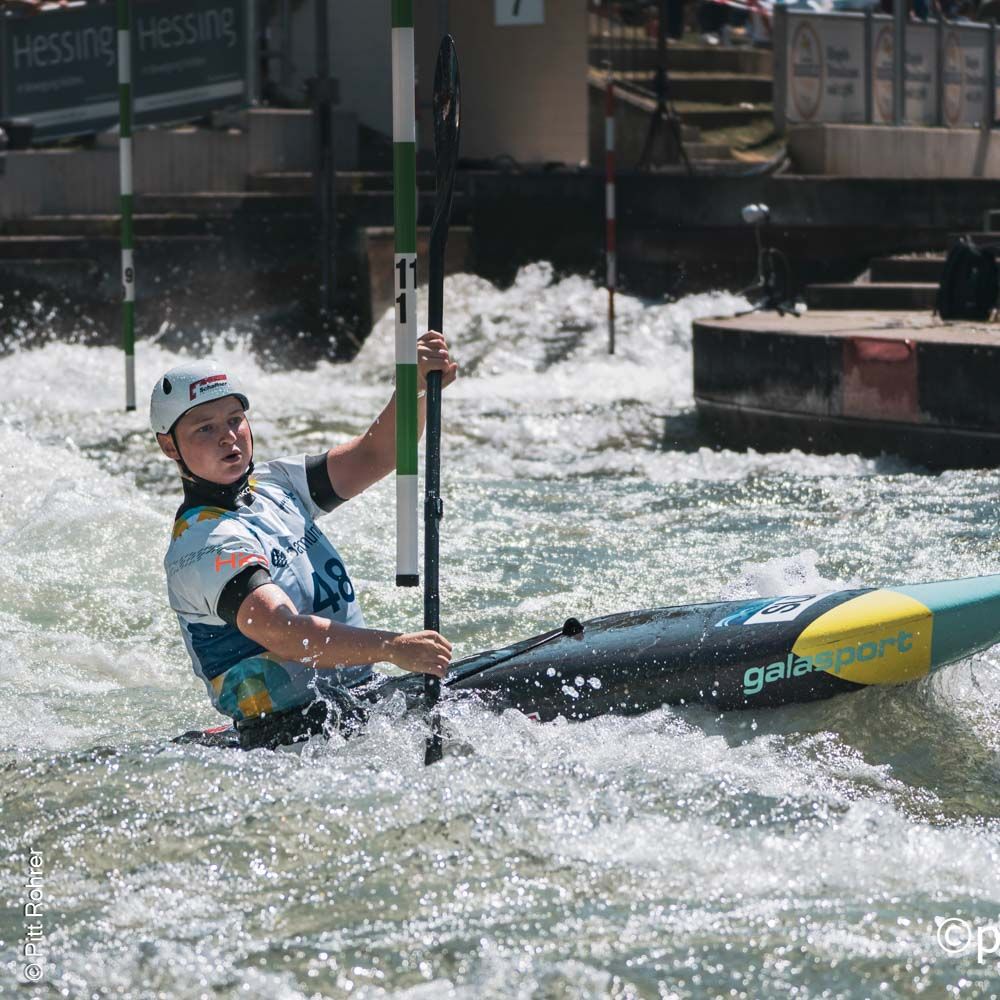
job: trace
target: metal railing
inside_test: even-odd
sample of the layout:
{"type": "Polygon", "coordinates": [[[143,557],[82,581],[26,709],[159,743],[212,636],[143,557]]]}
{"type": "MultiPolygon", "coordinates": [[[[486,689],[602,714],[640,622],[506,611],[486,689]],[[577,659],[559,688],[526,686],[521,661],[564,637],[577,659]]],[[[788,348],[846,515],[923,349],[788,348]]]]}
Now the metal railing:
{"type": "Polygon", "coordinates": [[[659,13],[661,5],[658,0],[620,0],[616,2],[603,2],[588,0],[590,67],[608,72],[616,85],[649,97],[656,98],[659,13]]]}

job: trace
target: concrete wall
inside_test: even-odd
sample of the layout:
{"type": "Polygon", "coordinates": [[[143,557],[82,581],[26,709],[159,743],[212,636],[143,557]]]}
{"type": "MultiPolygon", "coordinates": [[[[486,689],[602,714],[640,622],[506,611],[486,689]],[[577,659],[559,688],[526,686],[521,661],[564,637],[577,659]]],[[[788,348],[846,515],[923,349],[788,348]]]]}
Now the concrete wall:
{"type": "MultiPolygon", "coordinates": [[[[588,160],[587,5],[575,0],[546,0],[544,25],[505,27],[496,26],[494,0],[464,0],[449,4],[449,28],[456,40],[462,76],[462,156],[485,160],[506,154],[521,163],[557,161],[575,165],[588,160]]],[[[436,54],[441,34],[439,0],[416,0],[418,88],[420,107],[418,139],[423,148],[432,149],[431,95],[436,54]]]]}
{"type": "Polygon", "coordinates": [[[822,124],[795,126],[788,131],[789,154],[798,173],[848,177],[920,179],[1000,178],[1000,132],[986,132],[976,129],[963,129],[822,124]]]}
{"type": "MultiPolygon", "coordinates": [[[[391,9],[389,0],[332,3],[327,0],[330,31],[330,73],[340,84],[340,107],[356,114],[359,122],[386,135],[392,132],[391,22],[391,9]]],[[[291,20],[291,42],[292,66],[289,97],[304,99],[307,79],[315,75],[316,58],[315,7],[313,0],[305,0],[295,6],[291,20]]],[[[277,36],[274,44],[281,45],[277,36]]]]}
{"type": "MultiPolygon", "coordinates": [[[[448,4],[449,20],[445,25],[442,0],[414,0],[418,102],[418,140],[422,149],[432,150],[432,87],[437,48],[443,32],[450,29],[457,41],[463,81],[463,156],[487,160],[504,154],[526,164],[557,160],[575,165],[587,159],[587,7],[581,0],[547,0],[543,26],[496,27],[494,0],[464,0],[448,4]]],[[[330,4],[331,74],[340,82],[340,107],[357,115],[359,122],[387,136],[392,130],[391,20],[389,0],[366,0],[360,3],[330,4]]],[[[315,9],[313,0],[304,0],[293,9],[291,32],[292,69],[289,97],[301,99],[315,66],[315,9]]],[[[277,19],[272,25],[274,46],[280,47],[277,19]]]]}
{"type": "Polygon", "coordinates": [[[908,313],[894,323],[885,314],[847,311],[783,318],[763,313],[738,319],[696,321],[693,328],[694,391],[701,424],[722,444],[766,450],[795,447],[805,450],[901,454],[933,468],[994,467],[1000,462],[1000,398],[993,388],[1000,377],[1000,339],[984,324],[939,321],[926,314],[908,313]]]}
{"type": "MultiPolygon", "coordinates": [[[[276,171],[306,171],[312,168],[314,151],[312,118],[309,111],[256,109],[246,114],[244,129],[215,130],[203,128],[149,129],[137,131],[134,142],[134,181],[138,211],[142,212],[141,195],[145,193],[170,194],[245,190],[249,174],[276,171]]],[[[6,175],[0,178],[0,218],[19,218],[39,214],[65,214],[116,213],[119,209],[119,176],[117,142],[111,136],[94,149],[41,149],[8,153],[6,175]]],[[[347,169],[357,166],[357,123],[352,115],[339,111],[335,127],[338,138],[338,166],[347,169]]]]}

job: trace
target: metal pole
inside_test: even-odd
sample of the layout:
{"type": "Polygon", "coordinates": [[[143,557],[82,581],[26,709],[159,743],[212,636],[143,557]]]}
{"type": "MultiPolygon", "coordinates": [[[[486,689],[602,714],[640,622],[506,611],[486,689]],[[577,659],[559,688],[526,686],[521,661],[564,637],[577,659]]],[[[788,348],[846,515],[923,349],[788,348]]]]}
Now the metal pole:
{"type": "Polygon", "coordinates": [[[396,582],[398,586],[419,586],[418,548],[417,352],[416,133],[414,31],[413,0],[391,0],[392,24],[393,91],[394,214],[395,237],[394,275],[396,316],[396,468],[397,538],[396,582]]]}
{"type": "Polygon", "coordinates": [[[332,120],[333,88],[329,73],[329,35],[328,0],[315,0],[316,62],[316,76],[313,82],[313,89],[316,153],[314,181],[320,225],[319,263],[321,287],[321,310],[328,316],[332,308],[335,285],[334,229],[335,221],[335,184],[333,158],[333,124],[332,120]]]}
{"type": "MultiPolygon", "coordinates": [[[[653,161],[657,138],[661,135],[667,114],[666,29],[667,0],[657,0],[658,22],[656,60],[656,67],[654,79],[654,86],[656,101],[656,107],[650,121],[644,146],[639,159],[639,168],[644,170],[649,168],[653,161]]],[[[676,138],[680,139],[679,130],[676,138]]],[[[680,151],[683,157],[682,147],[680,151]]]]}
{"type": "Polygon", "coordinates": [[[909,0],[894,0],[893,15],[894,21],[893,44],[893,124],[899,126],[904,123],[905,113],[905,70],[907,5],[909,0]]]}
{"type": "Polygon", "coordinates": [[[119,153],[121,208],[120,232],[121,242],[121,266],[123,313],[123,347],[125,360],[126,411],[136,410],[134,355],[135,289],[133,226],[132,94],[131,89],[131,0],[117,0],[119,112],[119,153]]]}
{"type": "Polygon", "coordinates": [[[656,116],[661,116],[666,112],[667,80],[666,72],[667,54],[667,40],[668,0],[659,0],[658,11],[657,52],[656,89],[657,105],[656,116]]]}
{"type": "Polygon", "coordinates": [[[247,38],[246,42],[247,56],[247,64],[245,84],[245,98],[247,106],[252,106],[255,102],[259,95],[259,40],[257,36],[257,0],[246,0],[245,6],[247,38]]]}
{"type": "MultiPolygon", "coordinates": [[[[7,118],[7,106],[8,98],[4,81],[6,74],[0,72],[0,117],[7,118]]],[[[0,53],[7,53],[6,39],[7,29],[7,17],[0,17],[0,53]]]]}
{"type": "Polygon", "coordinates": [[[936,126],[943,127],[945,123],[944,116],[944,76],[945,70],[944,47],[944,22],[939,10],[935,28],[936,68],[936,85],[935,122],[936,126]]]}
{"type": "Polygon", "coordinates": [[[787,82],[788,10],[784,4],[777,4],[774,11],[773,55],[774,61],[774,119],[776,132],[780,135],[785,134],[787,123],[787,82]]]}
{"type": "Polygon", "coordinates": [[[997,29],[996,22],[991,19],[989,23],[989,30],[987,35],[986,72],[985,76],[987,91],[984,98],[984,117],[983,128],[988,131],[993,129],[996,121],[996,49],[997,29]]]}
{"type": "Polygon", "coordinates": [[[865,120],[866,124],[872,124],[874,119],[873,86],[874,64],[873,52],[874,38],[874,21],[872,9],[868,7],[864,16],[864,78],[865,120]]]}
{"type": "Polygon", "coordinates": [[[608,354],[615,354],[615,296],[617,273],[616,262],[616,243],[615,138],[615,106],[613,81],[609,75],[606,88],[606,244],[606,279],[608,295],[608,354]]]}
{"type": "Polygon", "coordinates": [[[292,20],[291,13],[291,0],[281,0],[280,17],[281,49],[281,60],[280,83],[282,96],[286,95],[291,88],[292,72],[291,29],[292,20]]]}

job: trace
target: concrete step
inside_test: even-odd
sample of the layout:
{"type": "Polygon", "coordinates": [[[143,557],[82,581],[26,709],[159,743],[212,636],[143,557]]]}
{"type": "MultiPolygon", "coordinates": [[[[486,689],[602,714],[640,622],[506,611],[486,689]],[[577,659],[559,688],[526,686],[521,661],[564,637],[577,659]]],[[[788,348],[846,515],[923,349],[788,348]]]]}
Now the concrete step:
{"type": "Polygon", "coordinates": [[[718,161],[734,159],[732,148],[726,145],[706,142],[685,142],[684,147],[688,157],[693,160],[713,160],[718,161]]]}
{"type": "MultiPolygon", "coordinates": [[[[157,212],[190,214],[233,222],[247,222],[268,217],[267,224],[272,225],[283,216],[290,219],[315,220],[314,200],[311,194],[256,192],[164,194],[142,196],[144,206],[157,212]]],[[[352,223],[360,227],[392,225],[393,219],[393,192],[380,190],[355,192],[340,195],[337,204],[338,214],[350,217],[352,223]]],[[[469,215],[471,202],[467,195],[458,190],[454,196],[452,216],[455,225],[463,224],[469,215]]],[[[429,223],[433,214],[434,193],[421,191],[418,197],[418,222],[429,223]]]]}
{"type": "MultiPolygon", "coordinates": [[[[0,288],[7,286],[26,288],[34,284],[82,293],[93,293],[104,277],[101,268],[95,260],[80,258],[5,258],[0,258],[0,288]]],[[[118,281],[117,273],[114,280],[118,281]]]]}
{"type": "Polygon", "coordinates": [[[986,213],[984,223],[987,230],[995,233],[1000,234],[1000,210],[991,210],[986,213]]]}
{"type": "MultiPolygon", "coordinates": [[[[671,72],[669,82],[669,95],[673,101],[702,102],[728,106],[736,106],[746,103],[754,104],[772,101],[773,85],[772,76],[717,73],[689,73],[671,72]]],[[[655,89],[655,76],[651,73],[627,71],[621,75],[625,84],[639,88],[648,93],[653,93],[655,89]]]]}
{"type": "Polygon", "coordinates": [[[816,284],[807,286],[804,299],[811,310],[933,310],[938,288],[937,283],[872,283],[816,284]]]}
{"type": "MultiPolygon", "coordinates": [[[[46,260],[53,259],[86,258],[98,252],[114,252],[119,242],[111,236],[0,236],[0,259],[27,259],[46,260]]],[[[136,236],[136,249],[141,248],[182,252],[221,245],[221,237],[201,234],[184,236],[136,236]]]]}
{"type": "Polygon", "coordinates": [[[277,193],[266,191],[238,192],[215,192],[176,194],[146,194],[141,196],[144,210],[157,214],[191,214],[199,216],[231,217],[241,213],[252,214],[309,213],[312,209],[312,198],[301,194],[277,193]]]}
{"type": "MultiPolygon", "coordinates": [[[[620,86],[616,91],[620,102],[642,110],[651,116],[656,108],[655,96],[646,93],[642,93],[620,86]]],[[[683,142],[697,142],[701,140],[701,128],[696,124],[686,122],[681,123],[681,134],[683,142]]],[[[605,87],[605,77],[591,69],[588,78],[588,82],[592,91],[590,100],[593,100],[593,90],[603,94],[605,87]]],[[[605,113],[601,104],[601,114],[605,113]]],[[[603,151],[603,131],[601,142],[603,151]]],[[[619,117],[623,111],[619,109],[619,117]]]]}
{"type": "Polygon", "coordinates": [[[877,283],[918,283],[939,282],[945,259],[943,255],[917,257],[897,256],[874,258],[870,263],[871,281],[877,283]]]}
{"type": "Polygon", "coordinates": [[[964,237],[970,237],[977,246],[987,246],[993,248],[1000,258],[1000,232],[978,231],[980,232],[974,232],[952,233],[948,235],[947,244],[949,249],[960,239],[964,237]]]}
{"type": "MultiPolygon", "coordinates": [[[[394,225],[394,197],[391,191],[385,192],[377,191],[367,192],[363,191],[341,196],[338,200],[338,210],[349,214],[353,223],[359,227],[381,227],[394,225]]],[[[469,225],[471,215],[472,199],[461,191],[456,191],[452,202],[451,226],[469,225]]],[[[417,207],[418,225],[430,225],[433,216],[435,197],[433,191],[418,191],[417,207]]]]}
{"type": "MultiPolygon", "coordinates": [[[[773,72],[772,52],[766,50],[716,46],[701,46],[679,45],[672,42],[668,45],[667,58],[668,72],[700,72],[733,73],[771,76],[773,72]]],[[[650,40],[650,44],[642,47],[625,48],[606,38],[593,38],[591,42],[589,64],[596,69],[604,69],[609,62],[614,70],[652,71],[658,67],[658,57],[655,40],[650,40]]]]}
{"type": "MultiPolygon", "coordinates": [[[[44,215],[4,220],[0,221],[0,234],[14,236],[62,236],[119,237],[121,218],[119,214],[89,214],[85,215],[44,215]]],[[[137,238],[150,236],[187,235],[206,235],[207,220],[195,214],[138,214],[133,217],[134,231],[137,238]]]]}
{"type": "Polygon", "coordinates": [[[768,104],[756,105],[752,107],[704,106],[686,107],[679,103],[675,108],[684,123],[695,126],[706,131],[750,125],[761,120],[773,118],[773,108],[768,104]]]}
{"type": "MultiPolygon", "coordinates": [[[[311,195],[313,191],[313,176],[311,172],[270,172],[249,175],[247,185],[250,191],[289,194],[311,195]]],[[[336,174],[336,189],[339,194],[370,192],[392,192],[394,180],[392,172],[384,171],[341,171],[336,174]]],[[[435,174],[421,171],[417,176],[418,190],[433,191],[435,186],[435,174]]]]}
{"type": "MultiPolygon", "coordinates": [[[[729,159],[700,159],[690,158],[691,172],[700,176],[725,176],[730,177],[744,175],[749,168],[753,167],[753,163],[733,158],[729,159]]],[[[651,168],[651,172],[658,175],[673,176],[686,176],[688,172],[687,166],[682,163],[677,164],[657,165],[651,168]]]]}

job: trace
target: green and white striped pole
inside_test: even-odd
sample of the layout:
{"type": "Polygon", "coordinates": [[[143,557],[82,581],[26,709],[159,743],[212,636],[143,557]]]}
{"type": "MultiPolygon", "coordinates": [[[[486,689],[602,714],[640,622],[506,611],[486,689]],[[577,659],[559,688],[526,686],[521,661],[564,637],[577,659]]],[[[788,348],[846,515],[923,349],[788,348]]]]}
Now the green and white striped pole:
{"type": "Polygon", "coordinates": [[[395,240],[394,277],[396,317],[395,328],[396,392],[397,586],[419,586],[418,549],[417,348],[416,137],[415,72],[413,0],[391,0],[392,28],[393,88],[394,210],[395,240]]]}
{"type": "Polygon", "coordinates": [[[126,393],[126,411],[133,411],[136,407],[134,358],[135,278],[133,251],[133,186],[132,121],[130,0],[117,0],[118,30],[118,72],[120,115],[119,142],[121,209],[120,233],[121,237],[121,269],[123,292],[123,346],[125,358],[126,393]]]}

